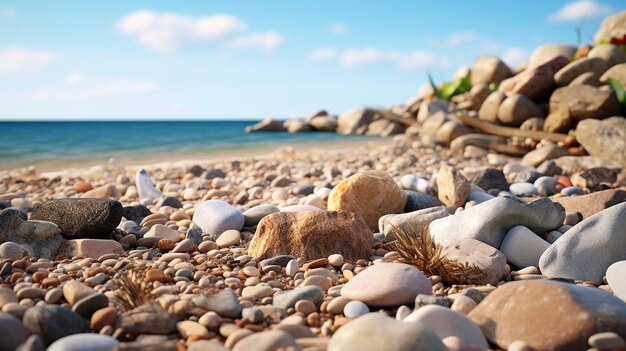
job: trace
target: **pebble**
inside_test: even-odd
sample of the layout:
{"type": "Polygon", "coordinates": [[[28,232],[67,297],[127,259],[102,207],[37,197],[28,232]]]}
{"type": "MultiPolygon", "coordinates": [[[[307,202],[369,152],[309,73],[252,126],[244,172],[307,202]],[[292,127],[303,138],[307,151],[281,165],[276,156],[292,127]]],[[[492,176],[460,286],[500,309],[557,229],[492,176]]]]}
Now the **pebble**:
{"type": "Polygon", "coordinates": [[[514,183],[510,185],[509,190],[514,194],[520,196],[530,196],[537,195],[538,191],[536,187],[533,184],[522,182],[518,183],[514,183]]]}
{"type": "Polygon", "coordinates": [[[66,308],[55,305],[47,305],[45,306],[37,306],[29,308],[24,314],[23,319],[24,326],[32,333],[38,334],[42,336],[46,344],[50,344],[57,340],[69,335],[89,332],[89,326],[86,320],[78,314],[66,308]]]}
{"type": "Polygon", "coordinates": [[[209,332],[206,327],[201,324],[200,323],[188,320],[184,320],[186,321],[181,321],[177,323],[176,328],[178,332],[182,338],[186,339],[192,336],[196,336],[202,338],[206,338],[210,336],[209,332]]]}
{"type": "Polygon", "coordinates": [[[364,303],[360,301],[350,301],[344,306],[343,313],[345,317],[353,319],[370,312],[369,307],[364,303]]]}
{"type": "Polygon", "coordinates": [[[287,310],[288,309],[294,307],[297,302],[301,300],[308,300],[316,305],[320,304],[324,296],[324,291],[320,287],[316,286],[303,286],[305,287],[298,288],[288,291],[283,292],[274,296],[273,301],[273,306],[287,310]]]}
{"type": "Polygon", "coordinates": [[[109,300],[104,294],[100,293],[96,293],[85,297],[76,302],[72,307],[72,311],[73,311],[84,317],[88,319],[92,316],[94,312],[100,309],[104,308],[108,306],[109,300]]]}
{"type": "Polygon", "coordinates": [[[84,351],[87,344],[89,350],[98,351],[109,351],[115,349],[120,343],[119,341],[109,336],[93,334],[80,333],[60,338],[49,346],[48,351],[84,351]]]}
{"type": "Polygon", "coordinates": [[[232,349],[234,351],[246,351],[250,350],[267,351],[272,351],[280,349],[285,349],[292,348],[297,350],[299,347],[294,338],[285,332],[277,330],[265,331],[247,336],[236,343],[232,349]]]}
{"type": "Polygon", "coordinates": [[[0,313],[0,330],[4,331],[2,338],[0,338],[0,349],[5,350],[15,350],[21,344],[25,342],[28,338],[30,333],[28,329],[24,326],[20,320],[14,316],[6,313],[0,313]]]}
{"type": "Polygon", "coordinates": [[[332,266],[336,267],[340,267],[343,265],[344,261],[344,257],[340,254],[333,254],[328,257],[328,263],[332,266]]]}
{"type": "Polygon", "coordinates": [[[604,332],[592,335],[588,340],[589,346],[594,347],[600,350],[619,350],[626,349],[626,343],[624,339],[619,335],[613,332],[604,332]]]}
{"type": "Polygon", "coordinates": [[[622,260],[614,263],[609,266],[606,272],[606,279],[611,289],[614,293],[614,295],[626,302],[626,260],[622,260]]]}
{"type": "Polygon", "coordinates": [[[237,230],[227,230],[220,234],[216,241],[216,244],[221,248],[227,248],[227,247],[239,245],[241,233],[237,230]]]}
{"type": "Polygon", "coordinates": [[[179,232],[166,226],[162,224],[154,224],[146,234],[144,234],[144,238],[151,238],[166,239],[176,243],[180,241],[180,236],[179,232]]]}
{"type": "Polygon", "coordinates": [[[240,231],[243,227],[245,221],[242,213],[238,210],[224,201],[218,200],[210,200],[202,203],[196,208],[193,217],[193,222],[197,224],[202,230],[210,235],[218,235],[227,231],[230,230],[240,231]]]}
{"type": "Polygon", "coordinates": [[[316,305],[312,302],[308,300],[301,300],[297,302],[296,303],[294,307],[296,311],[301,313],[305,316],[307,316],[312,313],[316,311],[316,305]]]}
{"type": "Polygon", "coordinates": [[[24,248],[20,245],[16,243],[12,242],[5,242],[0,245],[0,259],[16,260],[20,259],[24,256],[25,252],[24,248]]]}

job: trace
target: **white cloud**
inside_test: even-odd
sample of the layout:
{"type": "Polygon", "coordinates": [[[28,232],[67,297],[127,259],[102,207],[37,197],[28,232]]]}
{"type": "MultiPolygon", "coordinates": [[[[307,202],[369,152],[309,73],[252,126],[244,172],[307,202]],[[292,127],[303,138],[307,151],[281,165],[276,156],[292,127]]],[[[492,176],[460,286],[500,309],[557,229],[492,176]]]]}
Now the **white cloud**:
{"type": "Polygon", "coordinates": [[[139,95],[153,92],[158,90],[158,84],[151,81],[137,81],[126,78],[111,80],[89,84],[84,84],[79,87],[75,86],[71,88],[51,89],[43,89],[35,93],[34,96],[39,99],[79,98],[105,97],[110,96],[118,96],[139,95]]]}
{"type": "Polygon", "coordinates": [[[521,63],[527,59],[531,55],[527,50],[517,47],[513,47],[506,49],[502,55],[502,60],[510,66],[515,66],[521,63]]]}
{"type": "Polygon", "coordinates": [[[4,7],[1,11],[2,16],[5,17],[13,17],[16,15],[16,11],[15,8],[11,7],[4,7]]]}
{"type": "Polygon", "coordinates": [[[122,18],[117,24],[118,30],[125,34],[135,37],[141,44],[157,52],[170,52],[175,51],[186,43],[216,41],[246,30],[247,24],[234,16],[226,14],[216,14],[211,16],[193,17],[175,13],[161,13],[148,10],[138,10],[122,18]]]}
{"type": "Polygon", "coordinates": [[[347,28],[345,24],[341,23],[336,23],[332,25],[331,24],[330,30],[333,34],[338,35],[342,35],[346,33],[347,32],[347,28]]]}
{"type": "Polygon", "coordinates": [[[79,72],[74,72],[70,74],[69,74],[66,79],[66,84],[72,86],[80,85],[83,82],[84,78],[83,74],[82,74],[79,72]]]}
{"type": "Polygon", "coordinates": [[[476,33],[472,32],[456,32],[449,35],[445,40],[446,44],[451,47],[457,47],[467,43],[473,42],[479,39],[479,37],[476,33]]]}
{"type": "Polygon", "coordinates": [[[344,52],[340,55],[340,63],[344,66],[349,68],[380,62],[386,59],[386,54],[373,47],[367,47],[369,48],[355,49],[349,49],[344,52]]]}
{"type": "Polygon", "coordinates": [[[550,17],[550,21],[555,22],[573,21],[582,20],[608,15],[613,12],[612,6],[601,4],[593,0],[580,0],[578,1],[572,2],[565,5],[550,17]]]}
{"type": "Polygon", "coordinates": [[[432,67],[437,63],[437,59],[433,53],[424,51],[413,51],[406,54],[402,55],[398,58],[398,63],[400,68],[407,70],[432,67]]]}
{"type": "Polygon", "coordinates": [[[18,47],[12,47],[0,51],[0,73],[37,73],[42,71],[49,67],[56,59],[56,55],[54,52],[46,50],[35,50],[18,47]]]}
{"type": "Polygon", "coordinates": [[[309,55],[309,59],[312,61],[320,61],[329,60],[334,58],[338,55],[337,54],[336,50],[332,48],[322,48],[315,50],[309,55]]]}
{"type": "Polygon", "coordinates": [[[396,65],[399,68],[404,70],[423,69],[438,67],[445,67],[449,64],[449,60],[436,57],[434,53],[426,51],[418,51],[402,52],[395,50],[381,50],[371,47],[356,49],[349,49],[339,54],[338,56],[340,64],[345,67],[350,68],[380,63],[388,63],[396,65]]]}
{"type": "Polygon", "coordinates": [[[269,31],[271,32],[259,33],[253,33],[249,35],[236,38],[229,43],[229,47],[236,49],[260,49],[266,51],[273,51],[284,42],[284,39],[280,33],[269,31]]]}

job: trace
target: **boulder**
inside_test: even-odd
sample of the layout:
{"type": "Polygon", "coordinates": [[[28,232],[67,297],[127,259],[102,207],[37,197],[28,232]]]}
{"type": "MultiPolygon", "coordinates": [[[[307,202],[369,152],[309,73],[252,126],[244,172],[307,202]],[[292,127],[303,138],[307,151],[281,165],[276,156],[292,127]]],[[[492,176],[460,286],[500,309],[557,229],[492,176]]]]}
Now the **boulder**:
{"type": "Polygon", "coordinates": [[[614,45],[609,44],[595,46],[588,54],[587,57],[594,58],[599,58],[604,60],[607,65],[607,68],[610,68],[616,65],[626,63],[626,54],[618,47],[614,45]]]}
{"type": "Polygon", "coordinates": [[[356,108],[347,111],[340,115],[337,122],[337,132],[341,134],[365,134],[368,128],[369,124],[373,121],[374,117],[374,113],[370,110],[363,108],[356,108]]]}
{"type": "Polygon", "coordinates": [[[490,122],[498,122],[498,112],[499,108],[502,103],[506,98],[505,94],[499,91],[495,91],[488,96],[483,103],[479,110],[478,115],[479,119],[490,122]]]}
{"type": "Polygon", "coordinates": [[[304,120],[300,119],[289,119],[284,122],[285,127],[289,133],[297,133],[313,131],[311,125],[304,120]]]}
{"type": "Polygon", "coordinates": [[[619,189],[610,189],[601,191],[588,194],[575,196],[555,198],[551,199],[555,202],[557,202],[564,207],[566,213],[577,212],[582,214],[583,218],[587,218],[610,207],[621,203],[626,202],[626,191],[619,189]]]}
{"type": "Polygon", "coordinates": [[[319,131],[330,132],[334,132],[337,128],[337,117],[329,116],[315,116],[309,120],[310,125],[316,130],[319,131]]]}
{"type": "Polygon", "coordinates": [[[594,37],[594,42],[599,45],[602,42],[610,42],[612,38],[618,39],[622,39],[626,34],[626,11],[621,11],[621,12],[608,16],[604,19],[600,27],[596,33],[594,37]]]}
{"type": "Polygon", "coordinates": [[[515,94],[520,94],[534,100],[538,100],[550,94],[556,86],[554,79],[554,74],[559,70],[569,63],[569,59],[563,56],[556,56],[555,58],[536,67],[527,69],[516,75],[501,82],[497,90],[509,96],[515,94]]]}
{"type": "Polygon", "coordinates": [[[490,284],[495,286],[506,271],[507,261],[507,257],[497,249],[480,241],[473,239],[463,239],[445,244],[442,249],[442,256],[454,262],[471,266],[475,266],[482,270],[484,275],[476,280],[468,283],[481,285],[490,284]]]}
{"type": "Polygon", "coordinates": [[[498,120],[503,124],[518,127],[526,120],[535,117],[545,117],[543,111],[531,100],[523,95],[517,94],[513,94],[505,99],[498,108],[498,114],[497,112],[498,120]]]}
{"type": "Polygon", "coordinates": [[[10,208],[0,211],[0,243],[10,242],[14,242],[19,244],[27,250],[30,256],[52,260],[62,241],[61,230],[55,223],[35,220],[27,221],[22,219],[19,211],[10,208]]]}
{"type": "Polygon", "coordinates": [[[569,63],[570,58],[572,58],[577,51],[577,47],[571,45],[565,44],[544,44],[537,47],[532,53],[529,59],[527,69],[528,70],[532,69],[546,63],[559,57],[566,59],[569,63]]]}
{"type": "Polygon", "coordinates": [[[618,81],[622,86],[622,87],[626,88],[626,63],[622,63],[614,66],[608,70],[601,76],[599,80],[603,83],[607,83],[609,78],[612,78],[618,81]]]}
{"type": "Polygon", "coordinates": [[[597,76],[601,76],[607,69],[607,63],[603,59],[596,57],[585,57],[571,62],[557,72],[554,76],[555,82],[560,86],[566,86],[583,73],[591,72],[596,74],[597,76]]]}
{"type": "Polygon", "coordinates": [[[392,135],[400,134],[404,132],[404,126],[397,122],[386,119],[380,119],[372,122],[369,126],[367,130],[367,135],[376,136],[380,136],[384,137],[392,135]]]}
{"type": "Polygon", "coordinates": [[[598,119],[619,115],[620,109],[619,103],[613,91],[608,91],[587,85],[577,85],[573,86],[568,86],[557,89],[550,98],[550,113],[561,109],[565,109],[569,110],[570,116],[574,121],[578,121],[589,118],[598,119]]]}
{"type": "Polygon", "coordinates": [[[471,68],[471,80],[472,84],[482,84],[499,83],[512,75],[511,71],[505,63],[495,56],[481,56],[476,59],[471,68]]]}
{"type": "Polygon", "coordinates": [[[251,132],[272,131],[287,131],[282,121],[275,120],[274,118],[267,118],[251,126],[245,127],[245,131],[249,133],[251,132]]]}
{"type": "Polygon", "coordinates": [[[626,118],[622,117],[612,117],[601,121],[595,120],[583,120],[577,126],[575,135],[577,140],[587,151],[590,155],[618,162],[626,167],[626,118]]]}

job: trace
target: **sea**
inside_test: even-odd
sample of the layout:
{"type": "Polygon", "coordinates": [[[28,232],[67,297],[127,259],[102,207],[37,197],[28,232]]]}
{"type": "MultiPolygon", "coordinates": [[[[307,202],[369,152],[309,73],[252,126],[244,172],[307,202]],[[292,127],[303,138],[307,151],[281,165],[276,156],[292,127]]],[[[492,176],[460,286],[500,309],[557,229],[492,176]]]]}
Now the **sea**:
{"type": "Polygon", "coordinates": [[[374,139],[366,136],[347,136],[329,132],[288,133],[284,132],[264,132],[246,133],[243,129],[259,120],[239,120],[235,121],[72,121],[0,122],[0,135],[3,142],[0,148],[0,169],[9,170],[16,168],[30,166],[59,169],[69,167],[93,164],[101,164],[112,158],[132,164],[139,164],[150,161],[169,160],[202,159],[240,152],[245,153],[270,151],[285,146],[322,145],[332,143],[348,143],[355,140],[374,139]]]}

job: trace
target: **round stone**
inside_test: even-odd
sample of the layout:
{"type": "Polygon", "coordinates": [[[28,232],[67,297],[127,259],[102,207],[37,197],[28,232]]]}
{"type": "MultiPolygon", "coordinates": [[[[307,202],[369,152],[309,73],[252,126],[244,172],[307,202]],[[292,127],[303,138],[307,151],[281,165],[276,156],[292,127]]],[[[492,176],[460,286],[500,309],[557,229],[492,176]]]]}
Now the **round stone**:
{"type": "Polygon", "coordinates": [[[307,316],[312,313],[316,311],[316,306],[311,301],[307,300],[301,300],[297,302],[296,301],[295,308],[296,312],[300,312],[301,313],[305,316],[307,316]]]}
{"type": "Polygon", "coordinates": [[[356,318],[360,316],[370,312],[368,306],[364,303],[360,301],[350,301],[344,306],[343,313],[345,317],[350,318],[356,318]]]}
{"type": "Polygon", "coordinates": [[[243,273],[248,277],[259,277],[261,274],[259,270],[256,267],[252,266],[247,266],[242,269],[243,273]]]}
{"type": "Polygon", "coordinates": [[[537,189],[533,184],[524,182],[520,182],[518,183],[514,183],[510,185],[510,191],[514,194],[518,196],[532,196],[537,194],[538,193],[537,189]]]}
{"type": "Polygon", "coordinates": [[[239,245],[240,241],[240,232],[237,230],[228,230],[224,232],[217,238],[216,243],[220,248],[227,248],[231,246],[234,246],[239,245]]]}
{"type": "Polygon", "coordinates": [[[344,261],[344,257],[340,254],[333,254],[328,257],[328,262],[331,266],[335,267],[339,267],[343,265],[344,261]]]}
{"type": "Polygon", "coordinates": [[[286,266],[286,275],[290,277],[291,277],[295,276],[298,272],[299,266],[297,259],[293,259],[289,261],[286,266]]]}
{"type": "Polygon", "coordinates": [[[109,351],[114,349],[119,345],[119,341],[109,336],[96,334],[90,334],[82,333],[64,337],[56,341],[49,346],[48,351],[80,351],[85,350],[87,344],[89,350],[96,351],[109,351]]]}
{"type": "Polygon", "coordinates": [[[330,313],[336,315],[343,313],[344,308],[347,303],[351,301],[352,300],[344,296],[340,296],[331,300],[328,304],[326,309],[328,313],[330,313]]]}
{"type": "Polygon", "coordinates": [[[6,242],[0,245],[0,259],[4,259],[15,260],[21,259],[24,255],[25,251],[23,247],[19,244],[12,242],[6,242]]]}

